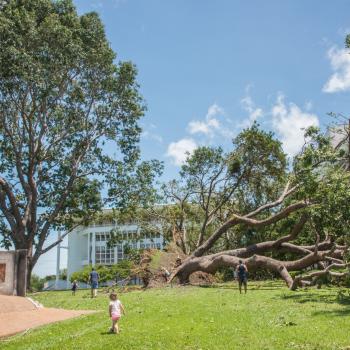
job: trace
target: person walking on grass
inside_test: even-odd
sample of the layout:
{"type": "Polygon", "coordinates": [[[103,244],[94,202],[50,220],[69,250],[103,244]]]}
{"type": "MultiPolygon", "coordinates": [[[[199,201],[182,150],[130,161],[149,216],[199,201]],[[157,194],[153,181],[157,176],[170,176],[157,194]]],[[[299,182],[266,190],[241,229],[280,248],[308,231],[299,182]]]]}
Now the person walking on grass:
{"type": "Polygon", "coordinates": [[[88,282],[90,283],[91,287],[91,298],[93,298],[97,296],[97,292],[99,279],[99,275],[95,270],[93,267],[92,270],[89,276],[89,278],[88,282]]]}
{"type": "Polygon", "coordinates": [[[111,319],[112,323],[112,327],[110,328],[110,332],[113,333],[119,334],[119,329],[118,322],[121,316],[121,313],[126,316],[125,310],[123,306],[116,293],[112,292],[109,297],[110,298],[109,309],[109,315],[111,319]]]}
{"type": "Polygon", "coordinates": [[[240,295],[242,292],[242,285],[243,283],[245,293],[247,293],[247,276],[248,270],[246,266],[241,259],[240,261],[239,259],[239,264],[236,269],[238,283],[239,285],[239,289],[240,295]]]}
{"type": "Polygon", "coordinates": [[[75,296],[76,291],[78,287],[77,279],[76,281],[75,279],[72,283],[71,288],[73,297],[74,296],[75,296]]]}

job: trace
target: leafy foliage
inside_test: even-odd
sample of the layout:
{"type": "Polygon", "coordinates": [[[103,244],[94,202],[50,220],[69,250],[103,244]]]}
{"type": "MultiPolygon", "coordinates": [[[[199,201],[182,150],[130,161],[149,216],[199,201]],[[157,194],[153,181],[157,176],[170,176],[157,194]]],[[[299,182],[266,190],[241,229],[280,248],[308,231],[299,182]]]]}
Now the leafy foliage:
{"type": "Polygon", "coordinates": [[[34,274],[32,274],[31,277],[31,283],[30,281],[31,291],[34,292],[38,292],[43,290],[44,286],[44,283],[47,281],[43,278],[40,278],[40,277],[34,274]]]}
{"type": "MultiPolygon", "coordinates": [[[[172,203],[169,207],[163,210],[161,217],[168,218],[169,228],[178,233],[180,238],[177,243],[187,254],[195,249],[219,227],[234,213],[248,212],[265,202],[271,200],[276,194],[276,189],[285,183],[287,178],[286,168],[287,164],[286,158],[279,141],[275,139],[273,134],[261,130],[257,124],[253,124],[250,128],[243,130],[233,141],[232,151],[225,153],[222,148],[200,147],[189,156],[181,169],[181,181],[173,181],[163,188],[163,197],[167,203],[172,203]]],[[[233,240],[239,241],[243,240],[243,236],[238,234],[237,229],[229,230],[217,244],[217,249],[227,249],[232,246],[233,240]]],[[[245,240],[250,232],[245,231],[245,240]]]]}
{"type": "MultiPolygon", "coordinates": [[[[112,266],[98,265],[94,268],[98,273],[100,278],[99,280],[100,282],[115,281],[117,277],[121,278],[125,278],[129,276],[131,271],[132,266],[132,262],[128,260],[124,260],[112,266]]],[[[75,280],[82,282],[88,282],[89,277],[91,270],[91,266],[86,265],[82,270],[73,273],[70,277],[71,282],[75,280]]]]}
{"type": "Polygon", "coordinates": [[[29,272],[40,256],[58,242],[44,249],[44,243],[52,229],[63,228],[68,232],[78,224],[86,224],[106,202],[106,198],[101,198],[100,192],[106,188],[115,199],[113,203],[122,206],[138,199],[152,194],[152,190],[147,187],[161,170],[161,164],[157,161],[138,163],[140,129],[138,122],[146,109],[136,79],[137,69],[131,62],[116,62],[116,56],[107,40],[102,22],[96,12],[78,15],[71,0],[32,0],[24,1],[10,0],[1,5],[0,18],[0,123],[0,229],[3,237],[2,246],[8,248],[11,244],[18,249],[29,249],[29,272]]]}

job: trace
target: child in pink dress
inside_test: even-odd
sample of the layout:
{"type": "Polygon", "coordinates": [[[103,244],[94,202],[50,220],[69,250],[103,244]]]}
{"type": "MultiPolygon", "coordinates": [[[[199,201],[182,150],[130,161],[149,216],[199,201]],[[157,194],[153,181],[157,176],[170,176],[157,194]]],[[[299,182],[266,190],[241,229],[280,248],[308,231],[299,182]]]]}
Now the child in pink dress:
{"type": "Polygon", "coordinates": [[[119,331],[118,322],[121,316],[122,312],[124,316],[125,314],[125,310],[122,304],[118,298],[116,293],[112,292],[110,295],[109,311],[109,315],[112,321],[112,326],[110,330],[111,332],[119,334],[119,331]]]}

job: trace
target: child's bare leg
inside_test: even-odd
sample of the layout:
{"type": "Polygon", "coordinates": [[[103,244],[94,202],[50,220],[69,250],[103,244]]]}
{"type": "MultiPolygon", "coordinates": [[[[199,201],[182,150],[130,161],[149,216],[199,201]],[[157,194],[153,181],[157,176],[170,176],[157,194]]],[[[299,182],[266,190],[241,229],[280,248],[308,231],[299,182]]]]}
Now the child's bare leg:
{"type": "Polygon", "coordinates": [[[114,329],[117,334],[119,334],[119,330],[118,321],[115,321],[114,325],[114,329]]]}

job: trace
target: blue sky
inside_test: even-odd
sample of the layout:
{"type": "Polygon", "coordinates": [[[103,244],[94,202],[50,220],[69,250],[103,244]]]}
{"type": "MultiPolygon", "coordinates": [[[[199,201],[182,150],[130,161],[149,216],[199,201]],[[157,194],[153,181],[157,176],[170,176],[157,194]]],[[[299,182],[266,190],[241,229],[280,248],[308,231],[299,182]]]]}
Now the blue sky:
{"type": "MultiPolygon", "coordinates": [[[[147,159],[156,158],[165,162],[164,181],[175,176],[186,152],[204,144],[230,146],[231,139],[244,127],[256,120],[265,128],[274,131],[283,142],[285,151],[291,156],[297,152],[303,141],[301,128],[314,124],[324,128],[330,120],[328,112],[350,113],[348,101],[350,88],[350,56],[344,48],[345,35],[350,32],[349,10],[350,4],[347,0],[326,1],[278,0],[224,0],[218,1],[210,0],[75,0],[79,13],[97,11],[104,22],[108,39],[118,55],[118,60],[131,60],[139,68],[138,80],[141,92],[147,102],[148,110],[142,121],[143,132],[141,144],[143,157],[147,159]]],[[[35,271],[41,275],[54,273],[56,252],[52,251],[41,258],[35,271]]],[[[66,262],[66,253],[62,250],[62,268],[66,262]]]]}

